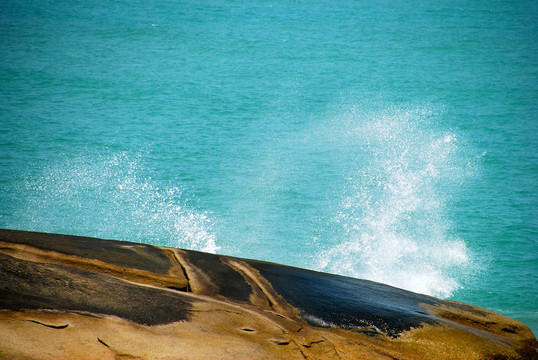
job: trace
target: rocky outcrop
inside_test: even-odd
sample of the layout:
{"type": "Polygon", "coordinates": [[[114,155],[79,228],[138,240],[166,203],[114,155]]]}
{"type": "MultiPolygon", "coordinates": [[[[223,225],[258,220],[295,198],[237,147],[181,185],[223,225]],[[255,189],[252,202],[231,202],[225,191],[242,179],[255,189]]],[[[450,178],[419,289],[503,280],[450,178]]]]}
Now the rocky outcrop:
{"type": "Polygon", "coordinates": [[[478,307],[417,294],[378,283],[316,272],[264,262],[127,242],[51,234],[0,230],[0,359],[335,359],[536,359],[538,343],[529,328],[514,320],[478,307]]]}

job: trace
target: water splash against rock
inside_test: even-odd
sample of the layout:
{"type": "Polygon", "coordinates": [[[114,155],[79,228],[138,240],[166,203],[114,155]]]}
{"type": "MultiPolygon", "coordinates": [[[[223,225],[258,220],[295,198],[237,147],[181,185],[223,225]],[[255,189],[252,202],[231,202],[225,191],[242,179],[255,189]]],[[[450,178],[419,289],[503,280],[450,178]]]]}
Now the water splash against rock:
{"type": "Polygon", "coordinates": [[[472,172],[464,155],[456,132],[442,129],[437,123],[443,113],[429,106],[419,105],[415,106],[388,106],[373,111],[354,107],[344,115],[335,120],[349,143],[360,148],[361,158],[347,176],[344,193],[339,202],[334,219],[339,235],[333,246],[320,255],[318,269],[385,283],[417,292],[442,297],[446,297],[459,288],[461,279],[473,260],[465,242],[457,236],[451,227],[449,215],[449,204],[451,197],[456,196],[459,184],[472,172]]]}
{"type": "Polygon", "coordinates": [[[23,184],[19,186],[20,200],[17,212],[9,226],[15,228],[46,232],[52,232],[117,239],[126,239],[159,245],[189,248],[209,252],[216,252],[218,249],[212,229],[212,222],[206,213],[196,211],[189,203],[189,198],[182,187],[169,182],[153,179],[150,170],[143,168],[143,155],[133,156],[126,153],[113,153],[105,152],[66,157],[44,168],[34,176],[28,176],[23,184]]]}

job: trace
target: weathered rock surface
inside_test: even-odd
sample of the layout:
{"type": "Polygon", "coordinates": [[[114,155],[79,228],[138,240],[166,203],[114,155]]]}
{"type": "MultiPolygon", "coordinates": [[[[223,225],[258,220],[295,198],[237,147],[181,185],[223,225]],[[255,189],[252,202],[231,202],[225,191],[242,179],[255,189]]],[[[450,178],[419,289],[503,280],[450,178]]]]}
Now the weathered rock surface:
{"type": "Polygon", "coordinates": [[[0,230],[0,359],[343,359],[538,359],[538,343],[529,328],[519,322],[478,307],[417,294],[374,282],[326,274],[259,261],[119,241],[7,230],[0,230]]]}

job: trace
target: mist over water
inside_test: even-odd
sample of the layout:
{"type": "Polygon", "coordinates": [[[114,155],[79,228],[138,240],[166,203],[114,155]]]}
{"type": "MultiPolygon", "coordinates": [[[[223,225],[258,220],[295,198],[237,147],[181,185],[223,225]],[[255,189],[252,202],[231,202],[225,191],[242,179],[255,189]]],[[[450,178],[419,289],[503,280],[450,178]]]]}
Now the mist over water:
{"type": "Polygon", "coordinates": [[[181,185],[154,180],[144,168],[143,154],[132,155],[122,152],[113,154],[106,150],[100,153],[92,151],[78,156],[62,156],[55,162],[36,171],[34,175],[29,175],[18,185],[17,194],[19,201],[16,213],[11,219],[10,228],[81,235],[112,239],[128,240],[174,247],[182,247],[214,253],[218,250],[210,219],[206,213],[198,212],[192,208],[185,190],[181,185]]]}
{"type": "Polygon", "coordinates": [[[379,109],[363,108],[355,106],[343,117],[343,126],[350,142],[359,149],[362,156],[347,174],[342,196],[336,200],[338,205],[333,221],[339,229],[338,239],[331,248],[320,254],[318,267],[326,271],[378,281],[421,293],[448,298],[460,285],[460,281],[468,275],[473,260],[464,240],[456,237],[451,227],[450,208],[451,197],[458,196],[459,186],[475,171],[468,155],[463,150],[456,133],[443,129],[438,123],[442,117],[442,111],[431,105],[389,105],[379,109]]]}

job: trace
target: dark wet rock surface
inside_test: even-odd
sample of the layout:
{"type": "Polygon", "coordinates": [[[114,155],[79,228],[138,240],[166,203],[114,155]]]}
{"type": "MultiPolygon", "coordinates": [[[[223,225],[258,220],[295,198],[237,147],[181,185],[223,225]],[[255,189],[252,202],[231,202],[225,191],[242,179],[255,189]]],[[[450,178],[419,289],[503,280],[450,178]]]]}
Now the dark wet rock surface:
{"type": "Polygon", "coordinates": [[[195,267],[200,270],[210,278],[212,285],[216,287],[215,295],[234,301],[245,302],[249,302],[249,298],[252,293],[252,289],[243,276],[223,261],[224,257],[217,255],[194,251],[185,251],[186,260],[195,267]]]}
{"type": "Polygon", "coordinates": [[[0,308],[15,311],[41,309],[80,312],[85,313],[117,316],[144,325],[154,325],[165,324],[188,319],[191,305],[190,301],[179,293],[174,293],[164,290],[156,289],[129,283],[116,278],[98,273],[61,265],[36,263],[18,259],[0,253],[0,308]]]}
{"type": "Polygon", "coordinates": [[[255,268],[270,282],[277,293],[284,297],[286,301],[301,311],[301,316],[312,325],[329,327],[334,326],[349,329],[372,326],[394,336],[401,332],[418,326],[423,323],[433,324],[437,321],[422,308],[420,304],[437,305],[441,303],[434,298],[406,291],[386,285],[369,281],[339,276],[268,263],[251,261],[250,264],[255,268]]]}
{"type": "Polygon", "coordinates": [[[40,249],[56,251],[68,255],[73,255],[98,260],[119,266],[149,271],[159,274],[167,274],[171,266],[170,260],[168,259],[160,248],[154,246],[123,241],[108,240],[86,237],[54,234],[40,233],[0,229],[0,241],[7,241],[32,246],[40,249]]]}

